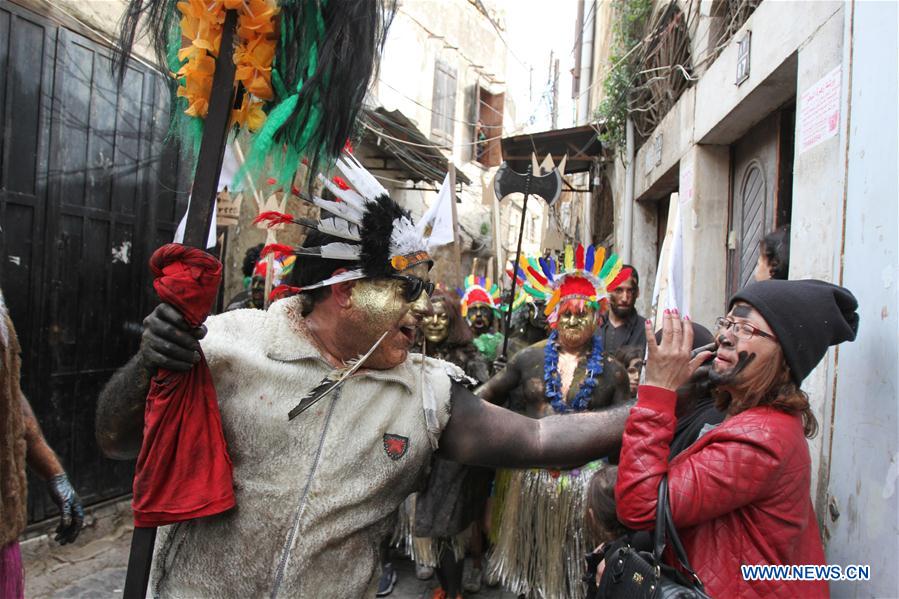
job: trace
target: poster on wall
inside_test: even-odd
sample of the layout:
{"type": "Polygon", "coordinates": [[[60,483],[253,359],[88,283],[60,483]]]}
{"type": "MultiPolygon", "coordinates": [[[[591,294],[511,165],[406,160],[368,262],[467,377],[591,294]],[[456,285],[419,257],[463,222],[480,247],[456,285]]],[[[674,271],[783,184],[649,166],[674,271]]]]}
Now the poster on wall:
{"type": "Polygon", "coordinates": [[[799,132],[798,155],[835,136],[839,130],[840,115],[841,66],[837,66],[801,95],[797,118],[799,125],[799,132]]]}

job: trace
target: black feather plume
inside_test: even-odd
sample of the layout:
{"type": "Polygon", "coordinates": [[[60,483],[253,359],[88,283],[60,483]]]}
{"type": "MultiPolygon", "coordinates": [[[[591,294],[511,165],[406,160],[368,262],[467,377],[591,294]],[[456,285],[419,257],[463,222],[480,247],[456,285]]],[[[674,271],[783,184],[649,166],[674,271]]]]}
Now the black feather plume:
{"type": "Polygon", "coordinates": [[[363,272],[369,277],[382,276],[390,272],[390,243],[394,220],[404,216],[408,217],[409,213],[387,196],[383,195],[368,203],[362,221],[361,250],[360,254],[363,272]]]}
{"type": "Polygon", "coordinates": [[[164,69],[170,67],[168,54],[170,38],[174,30],[179,28],[176,8],[177,0],[129,0],[119,23],[119,34],[112,62],[113,72],[120,86],[121,85],[128,60],[131,55],[140,27],[141,19],[150,38],[150,42],[159,66],[164,69]]]}
{"type": "Polygon", "coordinates": [[[329,0],[326,4],[316,0],[285,0],[280,3],[280,38],[273,65],[286,93],[297,92],[299,97],[287,121],[274,133],[274,140],[293,148],[304,148],[309,167],[310,185],[319,171],[322,162],[335,160],[354,131],[356,120],[370,83],[377,71],[378,61],[395,8],[395,0],[329,0]]]}

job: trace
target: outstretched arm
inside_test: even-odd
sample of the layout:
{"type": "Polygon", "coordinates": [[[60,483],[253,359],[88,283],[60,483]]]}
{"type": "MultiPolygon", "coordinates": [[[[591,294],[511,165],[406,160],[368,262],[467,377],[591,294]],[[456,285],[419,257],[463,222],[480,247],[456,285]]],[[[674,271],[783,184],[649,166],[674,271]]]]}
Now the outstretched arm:
{"type": "Polygon", "coordinates": [[[519,385],[521,378],[520,359],[518,359],[519,353],[509,362],[507,366],[497,373],[481,387],[477,389],[477,395],[484,400],[492,404],[502,404],[506,403],[508,395],[515,387],[519,385]]]}
{"type": "Polygon", "coordinates": [[[618,452],[625,424],[632,403],[617,405],[606,410],[563,416],[552,416],[537,420],[520,415],[482,400],[460,385],[454,384],[452,388],[452,415],[441,438],[440,456],[460,463],[497,467],[572,467],[618,452]]]}
{"type": "Polygon", "coordinates": [[[113,459],[134,459],[138,454],[142,443],[144,408],[152,377],[159,368],[177,371],[188,371],[199,359],[199,341],[205,334],[205,327],[190,329],[176,309],[167,304],[160,304],[145,320],[140,350],[128,363],[116,372],[101,392],[98,401],[95,425],[95,432],[98,443],[104,454],[113,459]]]}

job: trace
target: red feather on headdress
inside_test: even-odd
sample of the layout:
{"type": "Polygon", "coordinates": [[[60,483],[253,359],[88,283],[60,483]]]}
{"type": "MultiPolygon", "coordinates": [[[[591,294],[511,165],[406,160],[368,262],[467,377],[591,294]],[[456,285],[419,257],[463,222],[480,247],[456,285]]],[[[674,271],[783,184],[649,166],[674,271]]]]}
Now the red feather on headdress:
{"type": "Polygon", "coordinates": [[[303,290],[299,287],[293,286],[285,284],[281,284],[273,288],[269,296],[271,301],[298,294],[303,290]]]}
{"type": "Polygon", "coordinates": [[[276,257],[280,255],[292,255],[295,253],[293,247],[283,244],[269,244],[264,247],[260,253],[260,259],[265,258],[270,253],[274,252],[276,257]]]}
{"type": "Polygon", "coordinates": [[[270,228],[277,225],[289,223],[295,223],[296,221],[292,215],[275,211],[263,211],[254,219],[253,224],[257,224],[264,221],[267,221],[267,226],[270,228]]]}

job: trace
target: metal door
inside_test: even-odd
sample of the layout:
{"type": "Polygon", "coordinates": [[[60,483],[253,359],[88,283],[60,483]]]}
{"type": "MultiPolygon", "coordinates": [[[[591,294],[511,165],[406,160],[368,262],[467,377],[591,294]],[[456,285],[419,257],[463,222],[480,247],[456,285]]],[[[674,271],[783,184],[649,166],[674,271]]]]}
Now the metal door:
{"type": "MultiPolygon", "coordinates": [[[[120,90],[110,74],[108,49],[9,3],[0,1],[0,113],[3,118],[0,194],[3,241],[0,277],[23,347],[23,385],[50,445],[57,451],[86,504],[129,492],[133,464],[103,459],[95,443],[93,423],[97,394],[104,383],[138,346],[141,319],[154,301],[146,261],[153,248],[171,239],[176,213],[184,208],[185,195],[177,192],[182,175],[176,150],[166,146],[168,92],[160,75],[147,67],[130,65],[120,90]]],[[[49,517],[52,506],[40,491],[29,495],[29,520],[49,517]]]]}

